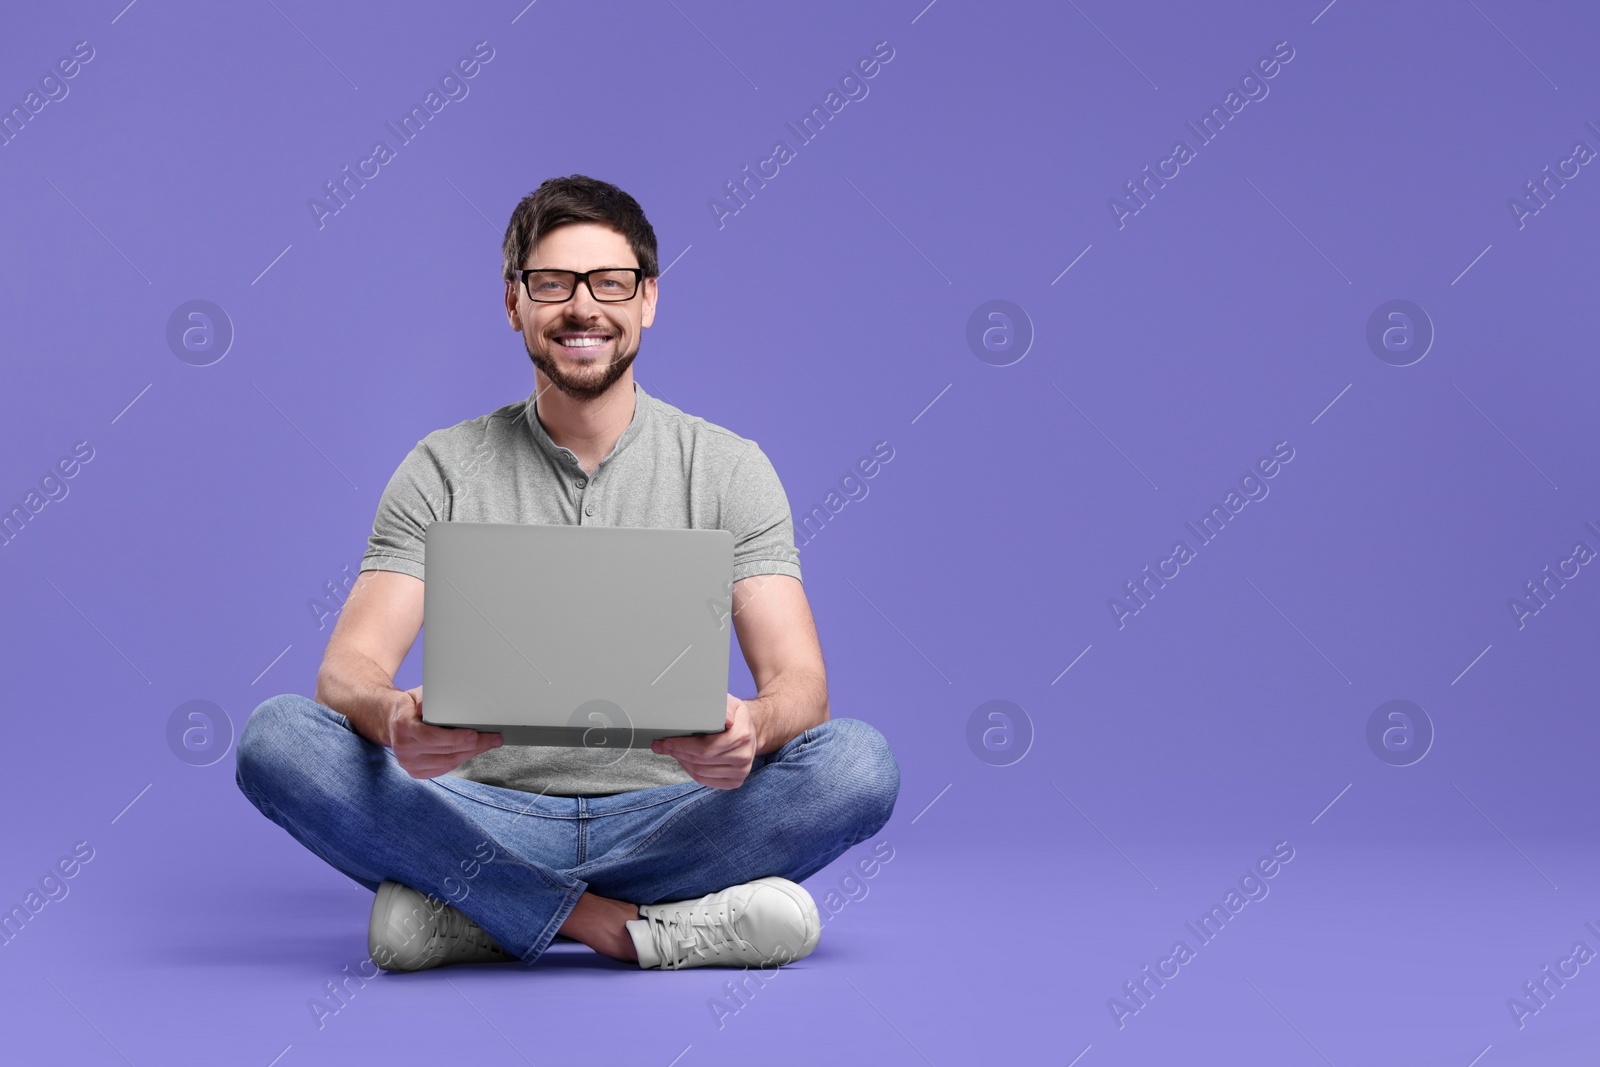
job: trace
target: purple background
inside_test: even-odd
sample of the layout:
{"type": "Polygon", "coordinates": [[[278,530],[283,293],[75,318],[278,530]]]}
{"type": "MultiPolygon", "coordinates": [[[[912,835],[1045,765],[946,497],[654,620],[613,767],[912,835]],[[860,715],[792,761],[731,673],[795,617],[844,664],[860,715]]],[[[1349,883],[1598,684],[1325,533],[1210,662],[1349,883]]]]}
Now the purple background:
{"type": "MultiPolygon", "coordinates": [[[[1507,601],[1581,540],[1600,550],[1594,302],[1600,173],[1588,164],[1520,227],[1507,202],[1581,140],[1600,150],[1595,10],[1585,3],[1333,2],[796,5],[780,12],[727,2],[344,5],[101,0],[13,11],[0,35],[0,103],[10,108],[80,39],[96,54],[0,153],[0,504],[15,505],[82,439],[96,454],[0,553],[6,752],[0,903],[9,908],[78,840],[96,855],[0,953],[6,1055],[25,1062],[301,1065],[471,1057],[482,1063],[1193,1063],[1543,1065],[1587,1062],[1600,1036],[1600,964],[1587,965],[1519,1029],[1506,1001],[1581,941],[1600,951],[1596,789],[1597,585],[1587,566],[1520,630],[1507,601]],[[359,559],[382,485],[417,438],[529,394],[533,371],[501,308],[499,239],[512,206],[546,177],[577,172],[619,183],[645,206],[670,269],[634,370],[648,391],[762,444],[782,478],[798,523],[879,440],[896,455],[800,552],[838,715],[868,719],[890,737],[904,774],[899,809],[880,835],[896,856],[840,910],[837,888],[864,844],[807,884],[830,913],[821,946],[717,1023],[726,972],[641,973],[565,945],[532,969],[456,968],[372,980],[320,1028],[306,1002],[364,956],[369,896],[256,813],[234,787],[231,751],[195,768],[168,749],[167,721],[186,700],[215,701],[237,729],[267,695],[310,691],[326,636],[306,604],[359,559]],[[1120,630],[1106,605],[1280,440],[1296,450],[1269,488],[1120,630]],[[306,204],[480,40],[495,50],[469,87],[320,229],[306,204]],[[1121,1029],[1108,1003],[1279,840],[1296,858],[1121,1029]],[[1420,363],[1392,367],[1367,346],[1367,318],[1392,298],[1420,304],[1438,336],[1420,363]],[[1367,719],[1391,698],[1424,708],[1437,737],[1420,763],[1392,767],[1368,748],[1367,719]],[[237,334],[224,359],[197,368],[168,347],[167,318],[192,298],[220,304],[237,334]],[[1020,305],[1036,337],[1022,360],[995,367],[967,344],[969,317],[996,298],[1020,305]],[[996,698],[1020,705],[1033,736],[1020,760],[994,767],[968,744],[969,718],[996,698]],[[786,130],[882,40],[895,55],[809,145],[786,130]],[[1210,145],[1187,130],[1282,40],[1295,55],[1210,145]],[[797,156],[720,229],[708,202],[783,137],[797,156]],[[1182,137],[1196,156],[1119,229],[1107,202],[1182,137]]],[[[420,682],[420,643],[399,679],[420,682]]],[[[732,691],[753,693],[737,655],[732,691]]]]}

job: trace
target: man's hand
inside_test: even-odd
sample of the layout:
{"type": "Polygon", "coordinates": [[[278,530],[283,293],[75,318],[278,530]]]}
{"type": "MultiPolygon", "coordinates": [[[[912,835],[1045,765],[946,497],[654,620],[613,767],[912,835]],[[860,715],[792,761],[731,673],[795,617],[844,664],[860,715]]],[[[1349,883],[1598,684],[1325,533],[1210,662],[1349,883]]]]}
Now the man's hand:
{"type": "Polygon", "coordinates": [[[421,716],[423,690],[420,686],[400,693],[390,712],[388,743],[401,766],[414,778],[429,779],[448,773],[467,760],[503,743],[503,734],[461,728],[435,726],[423,722],[421,716]]]}
{"type": "Polygon", "coordinates": [[[739,787],[750,773],[757,748],[755,729],[750,710],[743,700],[728,694],[725,728],[721,733],[704,736],[682,736],[659,739],[651,743],[652,752],[673,756],[691,777],[702,785],[719,789],[734,789],[739,787]]]}

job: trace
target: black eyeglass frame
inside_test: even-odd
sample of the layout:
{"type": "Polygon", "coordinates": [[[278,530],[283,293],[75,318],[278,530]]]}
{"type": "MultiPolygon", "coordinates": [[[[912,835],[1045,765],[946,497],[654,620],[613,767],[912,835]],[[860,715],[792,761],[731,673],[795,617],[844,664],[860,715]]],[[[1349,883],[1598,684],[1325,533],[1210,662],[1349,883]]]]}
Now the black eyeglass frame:
{"type": "Polygon", "coordinates": [[[599,302],[615,303],[628,301],[639,295],[642,287],[643,273],[642,268],[632,268],[612,267],[580,272],[557,268],[524,268],[517,271],[525,292],[533,302],[548,303],[563,303],[571,300],[575,297],[579,283],[588,287],[592,298],[599,302]],[[533,295],[529,286],[528,276],[533,273],[552,273],[557,271],[573,276],[573,285],[568,297],[562,300],[541,300],[533,295]],[[628,297],[613,299],[601,298],[595,293],[589,280],[591,274],[630,271],[635,277],[634,289],[628,297]]]}

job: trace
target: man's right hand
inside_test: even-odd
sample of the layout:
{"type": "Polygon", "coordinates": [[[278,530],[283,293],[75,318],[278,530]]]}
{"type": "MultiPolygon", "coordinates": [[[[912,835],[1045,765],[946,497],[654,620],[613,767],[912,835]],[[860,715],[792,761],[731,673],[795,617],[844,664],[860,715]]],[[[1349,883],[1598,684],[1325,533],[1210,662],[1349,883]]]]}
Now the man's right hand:
{"type": "Polygon", "coordinates": [[[445,774],[472,758],[503,743],[503,734],[462,728],[433,726],[424,722],[421,715],[423,691],[420,685],[414,689],[397,692],[398,697],[390,711],[388,743],[401,766],[414,778],[427,779],[445,774]]]}

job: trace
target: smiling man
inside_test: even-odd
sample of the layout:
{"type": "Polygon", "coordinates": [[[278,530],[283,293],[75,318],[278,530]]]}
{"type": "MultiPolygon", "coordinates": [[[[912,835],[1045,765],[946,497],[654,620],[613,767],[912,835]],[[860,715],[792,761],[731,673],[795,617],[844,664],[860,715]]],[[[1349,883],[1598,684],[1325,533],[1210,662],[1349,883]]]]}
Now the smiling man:
{"type": "Polygon", "coordinates": [[[821,937],[817,907],[800,882],[885,825],[898,795],[899,769],[881,733],[861,720],[831,718],[821,648],[803,588],[787,500],[774,468],[756,443],[645,393],[631,368],[657,309],[659,274],[655,233],[634,197],[608,183],[577,175],[548,180],[515,207],[503,243],[506,314],[535,367],[532,395],[425,437],[403,459],[380,499],[362,571],[327,645],[314,699],[283,694],[256,707],[238,742],[236,782],[253,804],[318,856],[376,894],[368,927],[371,956],[380,967],[401,972],[461,962],[535,961],[558,935],[644,969],[782,964],[809,955],[821,937]],[[428,725],[421,720],[423,689],[398,690],[392,679],[422,628],[425,527],[434,520],[729,530],[734,536],[733,623],[758,692],[753,698],[727,697],[725,730],[709,736],[671,738],[626,751],[503,745],[499,734],[428,725]]]}

